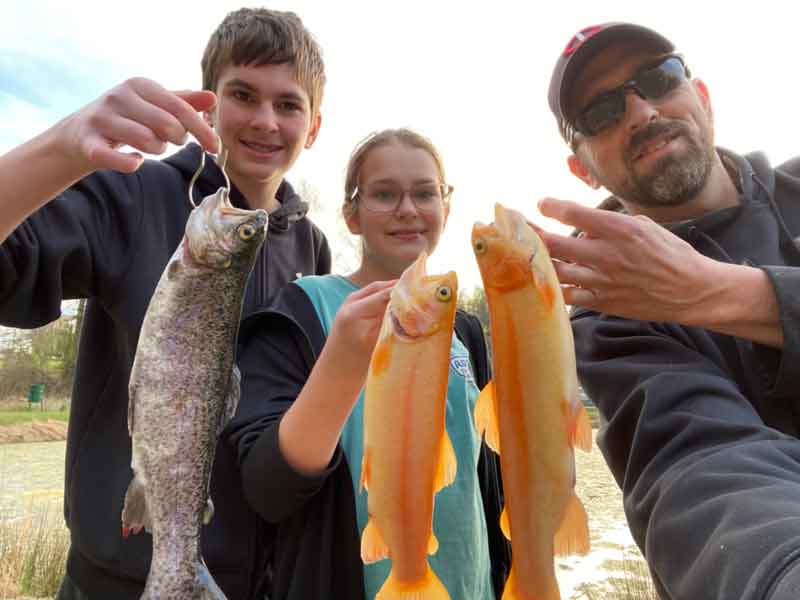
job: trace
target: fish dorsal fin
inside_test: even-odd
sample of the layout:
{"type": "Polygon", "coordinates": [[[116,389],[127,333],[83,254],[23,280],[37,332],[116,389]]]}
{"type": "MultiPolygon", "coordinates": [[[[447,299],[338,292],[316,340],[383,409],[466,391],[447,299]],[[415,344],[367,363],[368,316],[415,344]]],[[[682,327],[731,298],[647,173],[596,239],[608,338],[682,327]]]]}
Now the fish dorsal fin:
{"type": "Polygon", "coordinates": [[[554,537],[554,554],[561,556],[575,554],[585,555],[589,552],[590,546],[588,526],[588,516],[582,503],[573,490],[568,500],[557,532],[554,537]]]}
{"type": "Polygon", "coordinates": [[[361,555],[362,561],[366,564],[370,564],[384,559],[389,558],[389,549],[379,528],[373,516],[371,514],[362,535],[361,542],[361,555]]]}
{"type": "Polygon", "coordinates": [[[490,380],[480,393],[475,405],[474,412],[474,420],[479,436],[485,435],[486,444],[495,452],[500,454],[500,444],[499,423],[496,409],[495,386],[493,380],[490,380]]]}
{"type": "Polygon", "coordinates": [[[440,456],[436,477],[434,484],[434,494],[454,482],[457,470],[457,460],[453,446],[447,431],[445,430],[442,437],[440,456]]]}
{"type": "Polygon", "coordinates": [[[431,534],[428,541],[427,554],[430,555],[436,554],[438,552],[439,546],[438,540],[433,532],[431,530],[431,534]]]}

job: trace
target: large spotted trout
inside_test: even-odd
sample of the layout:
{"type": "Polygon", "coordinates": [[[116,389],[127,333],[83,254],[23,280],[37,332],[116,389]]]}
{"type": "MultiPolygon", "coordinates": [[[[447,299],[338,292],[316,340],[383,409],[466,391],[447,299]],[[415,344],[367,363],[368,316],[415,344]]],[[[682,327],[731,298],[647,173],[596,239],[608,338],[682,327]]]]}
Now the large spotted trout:
{"type": "Polygon", "coordinates": [[[206,198],[189,215],[183,239],[164,270],[145,315],[130,379],[128,422],[132,443],[132,466],[134,477],[126,494],[122,515],[123,536],[146,528],[153,537],[152,560],[142,599],[201,599],[225,598],[203,563],[200,553],[201,528],[212,517],[213,509],[209,495],[209,483],[218,435],[236,411],[240,392],[238,372],[234,364],[234,353],[246,283],[266,234],[267,214],[264,210],[242,210],[230,205],[227,190],[223,188],[206,198]]]}
{"type": "Polygon", "coordinates": [[[447,591],[428,563],[427,555],[437,552],[438,544],[432,528],[435,493],[454,481],[457,466],[454,450],[445,428],[445,414],[451,344],[457,300],[457,279],[455,273],[426,276],[425,252],[404,272],[392,291],[372,358],[366,383],[364,413],[364,447],[361,482],[367,490],[369,519],[362,535],[361,555],[365,564],[389,557],[392,562],[391,572],[375,598],[379,600],[450,600],[447,591]]]}
{"type": "Polygon", "coordinates": [[[505,505],[500,526],[512,545],[512,567],[502,596],[502,600],[558,600],[560,595],[554,569],[554,554],[586,553],[589,549],[587,515],[574,490],[575,479],[574,446],[589,451],[591,447],[591,425],[579,396],[573,338],[559,283],[546,247],[521,214],[496,204],[494,223],[488,226],[476,222],[472,232],[472,242],[489,306],[494,378],[481,393],[475,408],[475,423],[491,448],[500,453],[505,505]]]}

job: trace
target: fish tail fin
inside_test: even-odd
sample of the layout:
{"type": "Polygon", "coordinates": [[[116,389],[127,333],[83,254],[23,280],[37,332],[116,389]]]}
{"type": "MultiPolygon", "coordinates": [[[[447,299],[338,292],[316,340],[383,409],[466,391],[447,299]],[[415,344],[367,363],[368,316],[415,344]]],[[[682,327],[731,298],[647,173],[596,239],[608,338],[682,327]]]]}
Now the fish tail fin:
{"type": "Polygon", "coordinates": [[[452,442],[446,430],[443,433],[440,449],[440,458],[434,483],[434,492],[437,492],[454,482],[457,470],[457,461],[452,442]]]}
{"type": "Polygon", "coordinates": [[[131,533],[138,534],[144,528],[148,531],[152,532],[152,523],[147,505],[144,485],[134,472],[134,476],[126,492],[121,518],[122,526],[122,534],[126,539],[131,533]]]}
{"type": "Polygon", "coordinates": [[[591,423],[586,408],[580,400],[576,400],[577,408],[572,413],[569,425],[569,441],[572,447],[576,447],[586,452],[590,452],[592,445],[592,430],[591,423]]]}
{"type": "Polygon", "coordinates": [[[427,551],[428,555],[432,555],[438,552],[439,546],[438,540],[432,531],[429,538],[428,543],[427,551]]]}
{"type": "Polygon", "coordinates": [[[508,510],[507,507],[504,507],[501,513],[500,520],[500,527],[503,534],[507,540],[511,541],[511,530],[508,510]]]}
{"type": "Polygon", "coordinates": [[[391,571],[383,585],[376,595],[375,600],[451,600],[449,593],[429,565],[425,574],[419,581],[411,582],[400,582],[394,576],[394,571],[391,571]]]}
{"type": "Polygon", "coordinates": [[[476,402],[474,410],[474,419],[476,428],[480,437],[485,434],[485,440],[488,446],[496,453],[500,454],[500,446],[499,423],[496,410],[495,389],[493,379],[483,388],[476,402]]]}
{"type": "Polygon", "coordinates": [[[377,524],[371,514],[362,535],[361,542],[361,555],[362,561],[366,564],[370,564],[389,557],[389,549],[377,524]]]}
{"type": "Polygon", "coordinates": [[[199,600],[226,600],[226,596],[216,583],[208,569],[201,560],[197,565],[196,583],[200,591],[199,600]]]}
{"type": "Polygon", "coordinates": [[[559,528],[554,537],[554,553],[560,556],[574,554],[586,555],[590,548],[588,525],[588,517],[582,502],[573,491],[566,504],[559,528]]]}

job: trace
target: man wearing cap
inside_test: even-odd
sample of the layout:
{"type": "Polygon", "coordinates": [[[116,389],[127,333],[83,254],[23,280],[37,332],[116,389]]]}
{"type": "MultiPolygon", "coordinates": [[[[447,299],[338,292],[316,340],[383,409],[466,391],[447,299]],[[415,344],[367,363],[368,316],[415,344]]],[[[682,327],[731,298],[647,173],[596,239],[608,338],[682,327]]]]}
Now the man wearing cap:
{"type": "Polygon", "coordinates": [[[549,92],[549,105],[572,152],[567,161],[571,172],[595,189],[602,186],[614,194],[596,210],[549,197],[540,202],[541,213],[579,229],[580,235],[567,237],[543,232],[572,311],[580,381],[606,421],[597,440],[621,488],[631,532],[646,557],[662,597],[681,599],[800,599],[800,231],[800,158],[773,169],[760,152],[744,157],[714,146],[713,110],[706,85],[691,76],[686,62],[668,39],[649,29],[629,23],[610,23],[584,29],[572,38],[556,61],[549,92]]]}

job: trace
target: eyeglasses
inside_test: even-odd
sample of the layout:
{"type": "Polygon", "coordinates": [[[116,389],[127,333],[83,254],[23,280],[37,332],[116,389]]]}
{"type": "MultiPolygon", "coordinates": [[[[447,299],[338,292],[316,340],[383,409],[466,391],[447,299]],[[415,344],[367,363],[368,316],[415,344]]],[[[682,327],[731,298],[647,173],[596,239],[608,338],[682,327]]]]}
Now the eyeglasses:
{"type": "Polygon", "coordinates": [[[690,72],[679,55],[670,55],[657,64],[646,67],[638,71],[633,79],[610,91],[593,98],[574,121],[575,130],[586,136],[595,136],[623,119],[626,108],[626,92],[631,89],[644,100],[658,100],[674,90],[690,77],[690,72]]]}
{"type": "Polygon", "coordinates": [[[437,210],[452,192],[454,187],[440,183],[431,183],[419,184],[406,188],[391,182],[381,182],[361,186],[356,188],[351,195],[352,202],[358,199],[361,205],[370,212],[386,214],[395,212],[407,192],[416,209],[422,212],[431,212],[437,210]]]}

